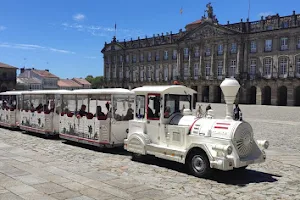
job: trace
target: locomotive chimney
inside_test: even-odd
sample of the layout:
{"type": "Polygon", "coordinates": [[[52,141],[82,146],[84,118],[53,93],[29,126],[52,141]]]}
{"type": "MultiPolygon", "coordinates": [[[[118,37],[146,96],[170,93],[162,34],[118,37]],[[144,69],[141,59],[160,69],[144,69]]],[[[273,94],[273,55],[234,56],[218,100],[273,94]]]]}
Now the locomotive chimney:
{"type": "Polygon", "coordinates": [[[221,84],[220,86],[222,90],[224,97],[226,105],[226,115],[225,119],[232,119],[233,111],[233,104],[236,98],[237,93],[240,87],[240,85],[236,79],[232,78],[225,78],[225,79],[221,84]]]}

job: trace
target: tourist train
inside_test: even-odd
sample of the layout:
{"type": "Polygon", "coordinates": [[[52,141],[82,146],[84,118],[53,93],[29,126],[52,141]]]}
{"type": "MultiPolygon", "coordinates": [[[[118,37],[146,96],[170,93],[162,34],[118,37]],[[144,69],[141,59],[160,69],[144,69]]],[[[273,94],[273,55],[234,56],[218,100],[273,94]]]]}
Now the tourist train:
{"type": "Polygon", "coordinates": [[[214,118],[213,110],[208,110],[205,115],[194,115],[192,105],[195,105],[193,97],[196,91],[183,85],[143,86],[130,90],[121,88],[85,89],[69,91],[65,90],[13,91],[0,93],[1,106],[0,113],[0,126],[12,128],[18,128],[23,131],[40,133],[46,136],[57,135],[66,140],[102,147],[109,147],[124,146],[125,150],[131,152],[134,160],[141,159],[149,155],[186,164],[192,174],[199,177],[205,177],[209,175],[213,168],[225,171],[236,169],[243,169],[251,164],[265,162],[266,154],[264,150],[268,148],[269,142],[265,140],[255,140],[251,125],[244,121],[233,120],[233,106],[240,84],[233,78],[227,78],[220,84],[226,104],[226,116],[223,120],[214,118]]]}

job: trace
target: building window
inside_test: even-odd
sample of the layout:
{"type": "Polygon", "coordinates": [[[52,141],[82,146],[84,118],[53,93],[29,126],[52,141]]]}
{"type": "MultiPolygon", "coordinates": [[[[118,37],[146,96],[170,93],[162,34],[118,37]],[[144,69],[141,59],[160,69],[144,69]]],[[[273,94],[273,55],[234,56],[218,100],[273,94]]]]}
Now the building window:
{"type": "Polygon", "coordinates": [[[280,58],[280,66],[279,64],[280,68],[280,74],[282,75],[286,75],[287,74],[288,62],[288,58],[287,57],[284,57],[280,58]]]}
{"type": "Polygon", "coordinates": [[[289,21],[283,21],[281,25],[281,28],[288,28],[289,26],[289,21]]]}
{"type": "Polygon", "coordinates": [[[188,48],[184,48],[184,58],[187,58],[189,55],[189,49],[188,48]]]}
{"type": "Polygon", "coordinates": [[[159,81],[160,79],[160,75],[159,77],[160,73],[160,67],[158,64],[156,67],[155,78],[156,76],[156,81],[159,81]]]}
{"type": "Polygon", "coordinates": [[[129,79],[130,77],[130,70],[127,66],[126,71],[126,78],[129,79]]]}
{"type": "Polygon", "coordinates": [[[110,57],[108,55],[107,60],[107,62],[105,63],[110,64],[110,57]]]}
{"type": "Polygon", "coordinates": [[[173,79],[177,77],[178,76],[177,69],[177,64],[173,64],[173,72],[172,70],[173,76],[172,74],[173,78],[173,79]]]}
{"type": "Polygon", "coordinates": [[[205,65],[205,76],[210,76],[211,65],[210,62],[207,62],[205,65]]]}
{"type": "Polygon", "coordinates": [[[236,60],[231,60],[231,64],[229,70],[229,76],[231,77],[235,77],[236,67],[236,60]]]}
{"type": "Polygon", "coordinates": [[[271,58],[265,58],[264,61],[264,75],[266,76],[271,75],[272,60],[271,58]]]}
{"type": "Polygon", "coordinates": [[[129,55],[126,55],[126,63],[129,63],[129,55]]]}
{"type": "Polygon", "coordinates": [[[123,56],[121,54],[120,58],[120,62],[123,62],[123,56]]]}
{"type": "Polygon", "coordinates": [[[140,61],[143,62],[144,60],[144,54],[142,52],[140,55],[140,61]]]}
{"type": "Polygon", "coordinates": [[[211,52],[210,47],[206,47],[205,51],[205,55],[208,56],[212,55],[211,54],[211,52]]]}
{"type": "Polygon", "coordinates": [[[257,45],[256,41],[251,41],[250,48],[250,52],[252,53],[256,53],[257,49],[257,45]]]}
{"type": "Polygon", "coordinates": [[[140,70],[140,81],[143,81],[144,75],[144,67],[141,67],[140,70]]]}
{"type": "Polygon", "coordinates": [[[222,77],[223,71],[223,61],[218,61],[217,75],[218,77],[222,77]]]}
{"type": "Polygon", "coordinates": [[[265,51],[268,52],[272,51],[272,40],[270,39],[266,40],[265,41],[265,51]]]}
{"type": "Polygon", "coordinates": [[[199,75],[199,63],[195,63],[194,66],[194,79],[198,79],[199,75]]]}
{"type": "Polygon", "coordinates": [[[189,76],[190,78],[190,73],[189,68],[187,63],[185,63],[184,66],[184,77],[185,81],[189,76]]]}
{"type": "Polygon", "coordinates": [[[201,56],[200,55],[199,51],[199,47],[197,47],[199,46],[195,47],[195,52],[194,56],[197,57],[201,56]]]}
{"type": "Polygon", "coordinates": [[[283,51],[288,49],[288,38],[287,37],[283,37],[282,39],[281,37],[281,50],[283,51]]]}
{"type": "Polygon", "coordinates": [[[147,69],[147,77],[149,81],[151,80],[152,76],[151,75],[152,71],[152,67],[150,66],[148,66],[147,69]]]}
{"type": "Polygon", "coordinates": [[[155,60],[155,61],[159,61],[159,57],[160,59],[159,55],[159,51],[156,51],[155,60]]]}
{"type": "Polygon", "coordinates": [[[300,56],[296,58],[296,70],[297,74],[300,74],[300,56]]]}
{"type": "Polygon", "coordinates": [[[172,57],[173,59],[177,59],[177,50],[173,50],[173,54],[172,57]]]}
{"type": "Polygon", "coordinates": [[[236,43],[232,43],[231,48],[231,53],[233,54],[237,53],[237,44],[236,43]]]}
{"type": "Polygon", "coordinates": [[[132,62],[135,63],[136,63],[136,55],[134,53],[132,57],[132,62]]]}
{"type": "Polygon", "coordinates": [[[167,81],[168,81],[169,75],[168,77],[169,73],[168,75],[169,71],[168,65],[165,65],[164,68],[164,80],[167,81]]]}
{"type": "Polygon", "coordinates": [[[218,47],[218,55],[222,55],[223,53],[223,44],[219,44],[218,47]]]}
{"type": "Polygon", "coordinates": [[[300,36],[297,40],[297,49],[300,49],[300,36]]]}
{"type": "Polygon", "coordinates": [[[148,61],[151,61],[152,57],[152,56],[151,52],[148,52],[148,61]]]}
{"type": "Polygon", "coordinates": [[[250,62],[250,78],[254,79],[253,78],[255,77],[256,71],[257,60],[255,59],[251,59],[250,62]]]}
{"type": "Polygon", "coordinates": [[[168,60],[168,51],[166,51],[168,50],[164,51],[164,60],[168,60]]]}

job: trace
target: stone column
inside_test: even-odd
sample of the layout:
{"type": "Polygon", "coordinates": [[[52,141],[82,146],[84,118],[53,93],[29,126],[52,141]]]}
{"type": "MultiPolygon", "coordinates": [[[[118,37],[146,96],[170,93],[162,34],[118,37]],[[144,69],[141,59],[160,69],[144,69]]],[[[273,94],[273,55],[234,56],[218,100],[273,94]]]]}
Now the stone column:
{"type": "Polygon", "coordinates": [[[273,85],[272,87],[271,85],[271,105],[277,105],[277,95],[278,89],[277,85],[273,85]]]}
{"type": "Polygon", "coordinates": [[[197,90],[197,94],[198,102],[202,102],[202,86],[200,85],[198,85],[197,90]]]}
{"type": "Polygon", "coordinates": [[[249,41],[247,40],[245,41],[244,52],[244,59],[243,66],[244,64],[243,68],[243,72],[248,72],[248,55],[249,45],[249,41]]]}
{"type": "Polygon", "coordinates": [[[201,43],[199,48],[200,50],[199,55],[200,53],[199,64],[199,74],[202,78],[204,74],[203,72],[206,71],[201,68],[205,67],[204,64],[204,58],[203,60],[205,50],[203,44],[204,43],[201,43]]]}
{"type": "Polygon", "coordinates": [[[239,41],[238,45],[237,49],[238,47],[237,52],[237,61],[236,66],[237,64],[236,69],[236,75],[238,75],[240,71],[240,55],[241,45],[239,41]]]}
{"type": "Polygon", "coordinates": [[[215,102],[215,91],[216,87],[213,85],[209,85],[209,101],[210,103],[215,102]]]}
{"type": "Polygon", "coordinates": [[[211,54],[210,65],[211,63],[210,74],[212,76],[214,76],[214,70],[215,72],[214,67],[214,51],[215,47],[214,49],[215,44],[212,44],[211,47],[211,54]]]}
{"type": "Polygon", "coordinates": [[[228,62],[227,57],[228,45],[226,40],[226,44],[225,42],[224,47],[223,62],[223,74],[226,78],[227,75],[227,71],[228,69],[227,62],[228,62]]]}
{"type": "Polygon", "coordinates": [[[290,84],[286,86],[287,88],[287,106],[294,106],[294,89],[292,84],[290,84]]]}

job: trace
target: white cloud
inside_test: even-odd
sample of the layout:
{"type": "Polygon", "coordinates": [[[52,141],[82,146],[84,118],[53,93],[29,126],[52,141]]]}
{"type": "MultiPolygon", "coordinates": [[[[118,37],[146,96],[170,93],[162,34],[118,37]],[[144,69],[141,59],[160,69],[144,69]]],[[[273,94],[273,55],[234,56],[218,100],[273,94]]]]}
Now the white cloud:
{"type": "MultiPolygon", "coordinates": [[[[108,37],[112,37],[115,31],[114,27],[107,27],[95,25],[83,25],[76,23],[71,23],[73,24],[67,23],[62,23],[61,25],[63,26],[65,30],[74,30],[82,32],[86,32],[94,36],[108,37]]],[[[117,37],[125,39],[134,38],[138,36],[144,35],[144,34],[141,30],[127,29],[117,29],[117,37]]]]}
{"type": "Polygon", "coordinates": [[[8,28],[4,26],[0,26],[0,31],[3,31],[7,29],[8,28]]]}
{"type": "Polygon", "coordinates": [[[78,21],[82,21],[86,18],[85,15],[79,13],[73,16],[73,20],[78,21]]]}
{"type": "Polygon", "coordinates": [[[5,43],[0,43],[0,47],[7,48],[23,49],[28,50],[45,50],[59,53],[70,54],[75,54],[75,52],[59,49],[54,48],[50,47],[46,47],[38,45],[32,44],[21,44],[5,43]]]}
{"type": "Polygon", "coordinates": [[[274,15],[274,13],[270,11],[268,12],[262,12],[258,14],[259,17],[264,16],[262,17],[266,17],[270,15],[274,15]]]}

